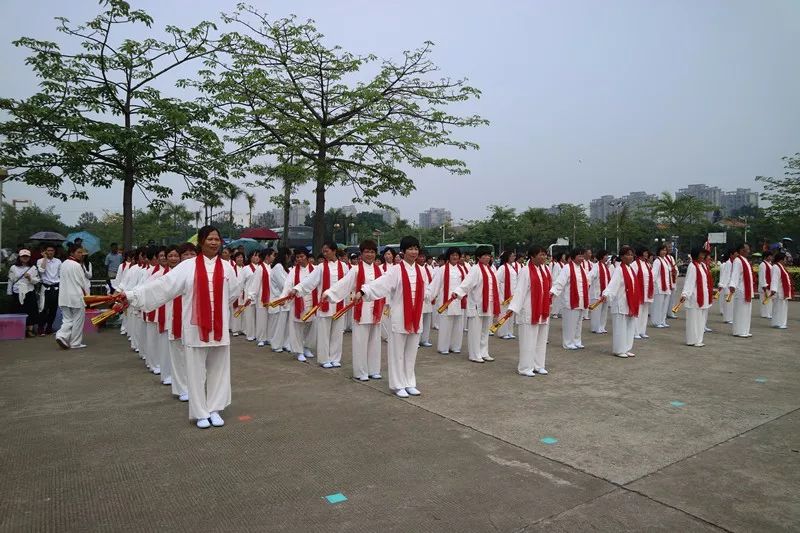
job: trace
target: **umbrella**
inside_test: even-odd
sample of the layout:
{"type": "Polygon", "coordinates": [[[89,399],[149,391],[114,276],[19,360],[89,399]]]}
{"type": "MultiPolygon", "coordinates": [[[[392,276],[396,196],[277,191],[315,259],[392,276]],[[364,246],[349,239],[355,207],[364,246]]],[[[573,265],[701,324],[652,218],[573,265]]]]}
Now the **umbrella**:
{"type": "Polygon", "coordinates": [[[275,240],[279,239],[279,235],[275,232],[267,228],[263,227],[261,228],[247,228],[240,234],[240,238],[249,238],[259,240],[275,240]]]}
{"type": "Polygon", "coordinates": [[[197,245],[198,241],[198,235],[196,232],[195,234],[188,238],[187,241],[188,242],[197,245]]]}
{"type": "Polygon", "coordinates": [[[88,253],[90,255],[100,251],[101,247],[100,239],[96,236],[86,231],[80,231],[78,232],[71,233],[64,239],[68,242],[73,242],[77,239],[82,239],[82,246],[88,253]]]}
{"type": "Polygon", "coordinates": [[[28,238],[31,240],[50,241],[64,241],[65,237],[59,233],[55,232],[46,231],[42,231],[36,233],[28,238]]]}
{"type": "Polygon", "coordinates": [[[793,239],[789,237],[785,237],[780,240],[782,241],[788,241],[793,242],[793,239]]]}
{"type": "Polygon", "coordinates": [[[227,244],[228,247],[234,249],[239,246],[243,246],[247,255],[253,251],[261,249],[262,245],[255,240],[251,238],[241,238],[232,241],[227,244]]]}

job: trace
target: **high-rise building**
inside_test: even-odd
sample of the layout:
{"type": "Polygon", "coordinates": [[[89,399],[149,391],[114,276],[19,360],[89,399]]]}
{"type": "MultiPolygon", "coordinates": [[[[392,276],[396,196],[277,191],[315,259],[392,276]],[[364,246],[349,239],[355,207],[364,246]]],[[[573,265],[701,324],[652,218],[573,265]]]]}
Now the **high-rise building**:
{"type": "Polygon", "coordinates": [[[615,201],[619,201],[612,195],[604,195],[601,197],[590,201],[590,219],[593,220],[604,221],[615,212],[616,206],[615,201]]]}
{"type": "Polygon", "coordinates": [[[383,208],[377,208],[371,212],[375,214],[381,216],[382,220],[387,224],[392,226],[398,222],[399,216],[398,212],[393,209],[383,208]]]}
{"type": "Polygon", "coordinates": [[[758,193],[753,192],[747,188],[738,188],[734,191],[723,192],[721,204],[722,213],[727,216],[731,215],[740,208],[748,206],[758,207],[758,193]]]}
{"type": "Polygon", "coordinates": [[[631,210],[636,209],[645,208],[657,199],[656,195],[647,193],[643,191],[637,191],[635,192],[631,192],[621,199],[625,202],[625,207],[631,210]]]}
{"type": "Polygon", "coordinates": [[[433,208],[433,207],[423,212],[419,213],[419,227],[428,229],[437,227],[446,223],[451,223],[452,217],[449,210],[442,208],[433,208]]]}
{"type": "Polygon", "coordinates": [[[701,184],[693,184],[677,191],[676,197],[687,196],[691,196],[711,204],[715,209],[706,213],[708,219],[711,221],[714,215],[714,211],[718,210],[722,216],[729,216],[735,211],[745,206],[751,206],[758,207],[758,193],[753,192],[747,188],[738,188],[734,191],[723,191],[718,187],[701,184]]]}
{"type": "Polygon", "coordinates": [[[641,191],[635,191],[619,198],[611,195],[605,195],[600,198],[594,199],[590,201],[590,219],[600,221],[606,221],[609,217],[614,215],[624,208],[630,210],[643,209],[651,203],[656,200],[657,196],[641,191]]]}
{"type": "Polygon", "coordinates": [[[686,187],[678,190],[675,194],[676,198],[684,196],[691,196],[717,207],[721,207],[722,196],[723,192],[719,187],[712,186],[708,186],[704,184],[691,184],[686,187]]]}
{"type": "MultiPolygon", "coordinates": [[[[305,221],[311,211],[309,203],[303,203],[292,205],[289,210],[289,226],[300,226],[305,225],[305,221]]],[[[271,211],[271,213],[278,226],[283,224],[283,208],[276,208],[271,211]]]]}
{"type": "Polygon", "coordinates": [[[357,208],[353,205],[349,205],[338,208],[345,216],[351,217],[355,217],[358,213],[358,212],[357,208]]]}

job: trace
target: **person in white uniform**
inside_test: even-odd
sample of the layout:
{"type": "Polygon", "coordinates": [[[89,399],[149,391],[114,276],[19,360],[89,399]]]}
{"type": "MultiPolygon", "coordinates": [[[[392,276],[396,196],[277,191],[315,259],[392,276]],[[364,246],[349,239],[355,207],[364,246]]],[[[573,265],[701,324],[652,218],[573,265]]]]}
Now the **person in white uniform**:
{"type": "Polygon", "coordinates": [[[760,316],[763,318],[772,319],[773,301],[769,296],[771,289],[772,281],[773,253],[771,250],[762,253],[762,261],[759,267],[758,275],[761,305],[760,308],[760,316]]]}
{"type": "Polygon", "coordinates": [[[488,341],[489,337],[489,328],[498,317],[501,310],[499,289],[495,272],[491,267],[492,251],[489,246],[480,246],[475,249],[476,265],[471,268],[465,278],[452,292],[450,298],[460,299],[467,295],[467,306],[466,313],[468,324],[467,328],[469,360],[478,363],[482,363],[495,360],[489,353],[488,341]]]}
{"type": "Polygon", "coordinates": [[[274,252],[270,247],[261,252],[262,261],[258,265],[255,270],[248,278],[244,291],[246,298],[246,303],[255,310],[255,328],[254,332],[258,347],[262,347],[266,346],[269,335],[269,326],[268,321],[269,317],[267,304],[272,300],[271,295],[271,280],[270,282],[271,263],[274,252]]]}
{"type": "MultiPolygon", "coordinates": [[[[432,317],[434,313],[433,305],[431,301],[425,300],[423,304],[422,319],[422,332],[420,338],[420,347],[428,347],[432,346],[430,339],[432,324],[432,317]]],[[[427,252],[421,249],[417,259],[417,263],[422,270],[428,284],[432,284],[433,280],[433,268],[429,265],[427,252]]]]}
{"type": "Polygon", "coordinates": [[[731,276],[733,263],[739,255],[737,249],[731,249],[727,258],[722,264],[720,268],[719,280],[720,298],[719,296],[720,313],[722,314],[724,323],[729,324],[733,324],[733,302],[728,300],[726,296],[728,292],[728,288],[731,276]]]}
{"type": "MultiPolygon", "coordinates": [[[[552,258],[552,262],[550,266],[551,270],[551,276],[554,281],[558,279],[561,272],[567,263],[568,259],[568,254],[563,252],[556,252],[552,258]]],[[[552,318],[558,318],[561,314],[561,298],[554,298],[552,302],[551,309],[552,318]]]]}
{"type": "MultiPolygon", "coordinates": [[[[352,328],[352,362],[354,379],[361,381],[372,379],[381,379],[381,335],[380,330],[385,298],[373,301],[361,300],[355,303],[353,311],[354,321],[352,328]]],[[[381,277],[382,271],[374,261],[377,254],[377,243],[370,238],[360,243],[360,261],[340,280],[323,293],[321,297],[333,303],[344,301],[351,293],[360,291],[363,286],[381,277]]]]}
{"type": "Polygon", "coordinates": [[[636,258],[633,264],[636,271],[637,288],[640,300],[639,312],[636,321],[636,330],[635,339],[645,339],[649,338],[647,331],[648,318],[651,305],[654,299],[654,282],[653,278],[652,267],[649,261],[649,250],[643,247],[636,249],[636,258]]]}
{"type": "MultiPolygon", "coordinates": [[[[501,314],[509,309],[510,302],[515,290],[520,268],[516,255],[515,251],[504,251],[500,257],[500,263],[497,270],[497,276],[499,288],[501,296],[501,314]]],[[[508,320],[498,329],[497,334],[500,338],[508,340],[516,338],[514,334],[514,321],[508,320]]]]}
{"type": "Polygon", "coordinates": [[[62,324],[55,336],[57,344],[63,349],[74,349],[87,347],[83,342],[83,332],[85,316],[85,307],[84,296],[89,294],[90,284],[85,276],[82,264],[85,250],[72,242],[68,247],[69,258],[61,264],[60,275],[60,284],[58,294],[58,304],[62,313],[62,324]]]}
{"type": "MultiPolygon", "coordinates": [[[[291,351],[290,347],[289,316],[290,304],[286,303],[282,305],[268,308],[268,312],[270,316],[269,322],[271,331],[271,336],[269,339],[273,352],[291,351]]],[[[270,274],[271,292],[273,299],[277,299],[282,293],[286,284],[289,268],[288,266],[291,255],[291,251],[285,247],[280,247],[273,261],[270,274]]]]}
{"type": "Polygon", "coordinates": [[[584,348],[582,337],[583,311],[589,307],[589,281],[585,270],[582,266],[584,258],[582,249],[576,248],[570,252],[568,262],[560,271],[558,278],[554,278],[551,294],[560,302],[561,313],[563,318],[562,325],[562,345],[564,349],[575,350],[584,348]]]}
{"type": "Polygon", "coordinates": [[[392,308],[391,321],[391,335],[388,341],[388,368],[389,388],[400,398],[420,395],[416,380],[415,365],[421,328],[422,306],[423,299],[431,298],[432,294],[420,267],[416,263],[416,258],[420,248],[419,242],[415,237],[408,236],[401,238],[400,249],[404,254],[401,263],[392,268],[385,274],[371,282],[364,284],[358,292],[354,293],[353,300],[373,301],[386,298],[392,308]]]}
{"type": "Polygon", "coordinates": [[[528,250],[529,264],[519,269],[512,300],[507,310],[514,313],[519,333],[519,358],[517,372],[522,376],[533,377],[538,373],[544,375],[548,373],[545,367],[546,351],[549,329],[552,278],[549,268],[545,265],[547,257],[545,248],[534,245],[528,250]]]}
{"type": "Polygon", "coordinates": [[[229,305],[240,293],[239,280],[229,262],[223,260],[218,254],[222,241],[219,230],[212,226],[205,226],[198,231],[198,243],[201,253],[195,260],[184,261],[166,275],[122,294],[130,303],[147,311],[155,309],[181,295],[182,299],[183,330],[182,335],[186,354],[189,400],[189,418],[195,420],[198,428],[218,427],[225,424],[220,414],[231,402],[230,368],[229,305]]]}
{"type": "MultiPolygon", "coordinates": [[[[318,303],[316,289],[309,293],[296,296],[288,302],[290,306],[288,325],[291,351],[295,354],[298,361],[305,362],[314,356],[312,349],[315,345],[315,333],[312,327],[312,318],[304,322],[302,318],[305,312],[318,303]]],[[[301,247],[294,250],[294,265],[288,274],[281,297],[287,296],[294,286],[298,285],[313,272],[314,268],[308,261],[309,256],[307,250],[301,247]]]]}
{"type": "MultiPolygon", "coordinates": [[[[247,303],[248,296],[243,293],[242,297],[244,301],[245,308],[240,316],[247,341],[252,342],[256,340],[256,302],[252,301],[247,303]]],[[[248,263],[240,277],[240,285],[244,293],[249,284],[250,278],[255,275],[261,274],[261,250],[254,250],[250,255],[248,263]]]]}
{"type": "MultiPolygon", "coordinates": [[[[596,255],[597,261],[590,274],[590,281],[589,298],[590,302],[596,302],[602,298],[602,294],[609,282],[611,277],[611,272],[607,263],[608,252],[603,249],[598,251],[596,255]]],[[[590,324],[592,332],[598,334],[607,334],[608,304],[607,300],[602,302],[594,309],[590,311],[590,324]]]]}
{"type": "Polygon", "coordinates": [[[640,309],[641,302],[636,281],[636,271],[633,266],[634,258],[634,250],[629,246],[623,246],[620,250],[619,255],[621,263],[613,272],[608,285],[603,293],[602,297],[608,300],[610,313],[612,318],[612,353],[616,356],[622,358],[634,357],[633,346],[636,329],[636,322],[640,309]]]}
{"type": "MultiPolygon", "coordinates": [[[[243,294],[232,302],[230,327],[232,336],[239,336],[243,331],[243,324],[241,314],[238,316],[233,316],[244,302],[243,294]]],[[[245,258],[244,252],[240,251],[235,251],[232,255],[233,267],[237,278],[241,278],[244,274],[245,266],[244,262],[245,258]]]]}
{"type": "Polygon", "coordinates": [[[671,264],[668,259],[668,250],[666,245],[663,244],[658,247],[656,255],[653,261],[652,273],[655,291],[650,313],[651,324],[657,328],[666,328],[671,327],[667,323],[667,316],[670,309],[671,296],[674,289],[671,264]]]}
{"type": "Polygon", "coordinates": [[[38,332],[40,336],[44,336],[53,333],[53,325],[59,306],[58,301],[58,297],[60,277],[60,269],[63,262],[55,256],[55,246],[48,244],[43,247],[42,252],[43,256],[36,261],[39,277],[42,283],[39,299],[39,323],[38,332]]]}
{"type": "Polygon", "coordinates": [[[463,340],[463,323],[467,302],[466,298],[451,303],[442,314],[437,311],[445,303],[452,294],[452,290],[464,280],[467,274],[467,270],[461,263],[461,253],[459,248],[451,247],[446,252],[447,262],[435,272],[432,287],[433,298],[431,303],[437,308],[433,311],[439,314],[439,330],[437,342],[437,351],[444,356],[452,352],[456,354],[461,352],[463,340]]]}
{"type": "Polygon", "coordinates": [[[691,252],[691,261],[688,266],[680,300],[685,304],[686,312],[686,344],[690,346],[701,347],[705,346],[703,342],[709,308],[713,305],[713,280],[710,272],[705,263],[706,250],[699,248],[691,252]]]}
{"type": "MultiPolygon", "coordinates": [[[[171,393],[183,402],[188,401],[188,376],[185,351],[182,340],[183,328],[183,296],[177,296],[172,302],[167,304],[169,329],[169,349],[172,372],[171,393]]],[[[196,247],[191,243],[186,242],[178,247],[179,262],[195,260],[197,254],[196,247]]],[[[171,266],[172,270],[178,265],[171,266]]],[[[170,259],[170,253],[167,258],[170,259]]]]}
{"type": "Polygon", "coordinates": [[[749,244],[745,243],[738,248],[738,254],[732,263],[728,286],[729,293],[733,295],[732,301],[733,307],[733,335],[737,337],[748,338],[752,336],[750,331],[752,304],[752,299],[754,288],[752,267],[747,258],[750,252],[749,244]]]}
{"type": "Polygon", "coordinates": [[[783,252],[779,252],[775,255],[772,269],[770,295],[774,302],[772,312],[771,326],[780,329],[787,329],[788,315],[788,302],[792,300],[794,293],[793,281],[786,268],[787,255],[783,252]]]}

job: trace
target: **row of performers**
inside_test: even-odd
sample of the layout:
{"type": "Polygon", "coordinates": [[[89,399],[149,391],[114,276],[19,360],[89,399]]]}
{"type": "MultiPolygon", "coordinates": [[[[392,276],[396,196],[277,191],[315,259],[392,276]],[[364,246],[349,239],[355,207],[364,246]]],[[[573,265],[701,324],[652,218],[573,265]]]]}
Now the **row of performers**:
{"type": "MultiPolygon", "coordinates": [[[[592,311],[600,314],[598,333],[605,332],[605,317],[611,313],[613,326],[612,352],[619,357],[630,357],[639,322],[655,296],[655,287],[663,279],[674,290],[674,277],[658,274],[658,259],[651,265],[644,252],[637,258],[630,247],[621,249],[619,266],[607,265],[599,253],[597,263],[584,264],[583,250],[575,250],[554,278],[544,248],[532,246],[526,266],[510,260],[495,269],[490,248],[476,250],[477,264],[465,266],[457,249],[449,250],[446,263],[435,269],[420,259],[420,244],[413,236],[401,240],[402,261],[397,264],[376,265],[377,245],[371,241],[362,242],[359,262],[351,267],[336,257],[335,243],[323,245],[324,261],[312,268],[304,249],[294,252],[294,265],[288,269],[285,250],[266,261],[245,266],[220,258],[220,233],[210,225],[199,232],[199,255],[186,245],[156,254],[145,252],[145,260],[124,269],[119,282],[119,297],[130,305],[124,324],[133,347],[181,400],[189,401],[189,415],[201,428],[224,425],[221,413],[230,402],[230,335],[239,328],[277,351],[290,350],[300,362],[316,357],[323,368],[341,367],[345,313],[352,311],[353,374],[357,380],[381,379],[381,324],[387,331],[389,388],[400,398],[419,395],[414,368],[419,345],[430,345],[424,331],[437,315],[440,353],[459,352],[466,317],[470,360],[479,363],[495,360],[489,355],[489,327],[502,315],[520,330],[518,373],[527,377],[545,373],[545,354],[551,316],[558,305],[564,318],[563,346],[568,349],[581,349],[580,326],[591,299],[589,291],[596,279],[600,291],[592,311]]],[[[710,272],[704,262],[704,250],[694,253],[680,299],[687,307],[687,345],[702,346],[706,317],[713,298],[710,272]]],[[[741,284],[731,285],[732,291],[751,304],[741,284]]],[[[776,285],[776,301],[785,301],[785,288],[776,285]]],[[[656,326],[665,325],[659,314],[656,326]]]]}

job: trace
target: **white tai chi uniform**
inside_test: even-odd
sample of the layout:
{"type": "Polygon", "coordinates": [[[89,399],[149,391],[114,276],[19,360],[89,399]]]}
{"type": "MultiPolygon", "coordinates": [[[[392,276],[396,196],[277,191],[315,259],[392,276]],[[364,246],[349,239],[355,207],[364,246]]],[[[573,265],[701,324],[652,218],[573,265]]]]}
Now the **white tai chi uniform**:
{"type": "MultiPolygon", "coordinates": [[[[590,302],[597,302],[601,297],[610,280],[611,274],[608,266],[603,262],[598,262],[593,269],[590,275],[590,281],[589,298],[590,302]]],[[[594,309],[590,311],[591,329],[592,333],[607,333],[608,301],[604,301],[594,309]]]]}
{"type": "Polygon", "coordinates": [[[647,261],[637,258],[632,264],[637,274],[636,280],[637,280],[640,302],[639,313],[636,319],[636,332],[635,336],[638,338],[647,338],[647,332],[648,316],[654,296],[654,285],[652,272],[652,268],[647,261]]]}
{"type": "MultiPolygon", "coordinates": [[[[168,308],[172,306],[172,301],[166,304],[161,306],[155,311],[156,337],[155,345],[158,356],[158,362],[161,382],[168,385],[172,385],[172,360],[170,348],[169,332],[170,326],[168,308]]],[[[170,271],[169,267],[161,267],[161,277],[170,271]]]]}
{"type": "MultiPolygon", "coordinates": [[[[290,351],[290,335],[288,322],[289,318],[290,303],[286,303],[280,306],[268,308],[270,330],[272,334],[268,341],[271,344],[273,351],[283,350],[290,351]]],[[[282,293],[286,284],[287,276],[287,272],[283,265],[279,263],[275,263],[271,268],[270,277],[270,290],[272,295],[272,299],[277,299],[282,293]]]]}
{"type": "Polygon", "coordinates": [[[671,297],[674,287],[672,280],[671,266],[668,260],[664,257],[659,256],[654,259],[652,273],[654,284],[654,299],[650,311],[651,325],[658,327],[667,327],[666,319],[670,308],[671,297]]]}
{"type": "Polygon", "coordinates": [[[489,331],[493,319],[499,315],[500,309],[500,299],[496,276],[491,267],[478,263],[469,270],[465,279],[452,291],[460,298],[467,296],[467,304],[466,313],[468,324],[468,343],[469,359],[478,362],[489,361],[493,360],[489,353],[488,345],[489,331]]]}
{"type": "Polygon", "coordinates": [[[270,277],[270,268],[261,263],[248,278],[244,291],[247,300],[251,302],[250,307],[255,308],[255,328],[254,333],[259,345],[264,345],[268,339],[268,309],[265,304],[271,302],[270,293],[271,286],[270,277]]]}
{"type": "MultiPolygon", "coordinates": [[[[550,265],[551,271],[551,276],[554,281],[558,279],[562,270],[564,269],[565,263],[559,261],[555,261],[550,265]]],[[[560,298],[554,298],[552,302],[551,313],[553,318],[557,318],[561,313],[562,306],[560,298]]]]}
{"type": "Polygon", "coordinates": [[[788,303],[793,297],[794,288],[792,284],[792,278],[781,263],[777,263],[772,266],[771,281],[771,286],[770,290],[776,293],[772,298],[774,301],[772,312],[771,326],[782,329],[787,328],[788,314],[788,303]]]}
{"type": "MultiPolygon", "coordinates": [[[[313,289],[311,293],[299,296],[289,301],[289,316],[287,326],[291,351],[297,355],[313,356],[312,350],[316,345],[312,323],[313,317],[304,323],[301,319],[304,313],[317,303],[317,291],[313,289]]],[[[301,282],[313,272],[314,268],[310,263],[303,267],[297,264],[289,271],[281,297],[287,296],[292,288],[301,282]]]]}
{"type": "MultiPolygon", "coordinates": [[[[353,377],[358,379],[365,380],[372,376],[376,378],[380,376],[381,368],[381,336],[380,329],[385,299],[374,301],[365,301],[356,305],[353,313],[354,319],[352,330],[352,355],[353,377]]],[[[343,279],[332,285],[321,297],[328,297],[334,302],[344,301],[352,292],[360,290],[363,284],[371,282],[380,277],[382,272],[378,265],[360,262],[345,275],[343,279]]]]}
{"type": "Polygon", "coordinates": [[[562,346],[567,349],[583,348],[582,339],[582,319],[583,311],[588,308],[588,278],[584,269],[570,260],[560,271],[558,278],[554,279],[551,293],[559,303],[562,316],[562,346]],[[573,277],[575,286],[573,289],[573,277]]]}
{"type": "Polygon", "coordinates": [[[726,297],[731,275],[732,267],[732,261],[729,259],[721,265],[720,270],[719,281],[720,295],[719,299],[720,311],[723,317],[723,321],[726,323],[733,323],[733,302],[728,302],[726,297]]]}
{"type": "Polygon", "coordinates": [[[631,353],[633,346],[635,332],[636,310],[632,312],[628,302],[628,290],[625,283],[626,273],[631,281],[631,288],[634,292],[633,299],[638,300],[638,292],[636,288],[636,270],[631,266],[621,263],[613,272],[610,281],[603,294],[609,301],[609,309],[612,319],[612,354],[617,355],[625,355],[631,353]]]}
{"type": "Polygon", "coordinates": [[[514,313],[518,328],[519,336],[519,351],[518,374],[529,374],[545,369],[546,349],[549,330],[550,306],[551,299],[550,290],[552,280],[550,272],[546,265],[536,266],[531,262],[527,267],[523,267],[519,270],[513,297],[508,309],[514,313]],[[539,312],[540,316],[534,318],[532,306],[532,291],[533,298],[540,302],[539,312]],[[533,275],[539,283],[531,283],[533,275]]]}
{"type": "Polygon", "coordinates": [[[183,306],[182,297],[179,296],[172,301],[166,304],[169,345],[169,349],[172,377],[171,391],[174,396],[188,396],[188,382],[186,362],[186,355],[181,337],[183,329],[183,306]]]}
{"type": "MultiPolygon", "coordinates": [[[[242,295],[233,300],[231,314],[230,329],[232,333],[237,335],[243,332],[244,329],[243,324],[243,319],[241,315],[237,317],[233,314],[238,310],[239,306],[243,304],[245,300],[242,295]]],[[[242,280],[245,270],[251,271],[246,265],[241,267],[233,263],[232,266],[241,286],[244,287],[242,280]]]]}
{"type": "MultiPolygon", "coordinates": [[[[343,320],[332,321],[332,317],[341,305],[331,305],[326,301],[319,300],[320,306],[314,317],[316,329],[316,342],[319,365],[331,364],[335,366],[341,366],[343,333],[345,324],[343,320]]],[[[301,296],[309,294],[316,290],[321,293],[346,275],[349,267],[343,261],[336,260],[332,261],[326,261],[318,266],[298,284],[293,287],[301,296]],[[328,279],[326,283],[326,271],[328,279]]]]}
{"type": "Polygon", "coordinates": [[[391,335],[388,341],[388,368],[389,388],[395,391],[408,388],[416,388],[415,363],[418,349],[421,326],[419,323],[409,331],[405,325],[405,305],[404,272],[408,279],[410,291],[408,297],[412,311],[418,305],[421,312],[421,302],[417,303],[419,298],[431,298],[430,286],[418,265],[410,265],[404,260],[373,282],[365,284],[361,289],[365,301],[372,301],[385,298],[392,309],[391,318],[391,335]],[[418,279],[421,279],[422,290],[418,292],[418,279]]]}
{"type": "MultiPolygon", "coordinates": [[[[251,301],[250,305],[245,309],[240,317],[243,330],[248,341],[254,341],[256,337],[256,301],[251,301]]],[[[257,269],[260,269],[260,263],[257,265],[251,263],[243,268],[239,280],[239,284],[243,292],[241,296],[243,301],[247,299],[247,295],[244,293],[251,277],[255,274],[257,269]]]]}
{"type": "Polygon", "coordinates": [[[222,309],[222,332],[211,331],[208,341],[202,341],[194,315],[195,281],[196,259],[184,260],[166,275],[125,293],[131,304],[146,311],[155,309],[181,295],[182,300],[182,336],[186,354],[187,382],[189,397],[189,418],[200,420],[209,418],[210,413],[224,410],[231,402],[230,367],[230,339],[229,334],[230,304],[240,293],[240,282],[229,262],[198,256],[206,270],[209,285],[210,305],[213,325],[214,298],[213,281],[215,268],[219,265],[223,268],[222,309]],[[219,333],[220,341],[214,340],[219,333]]]}
{"type": "Polygon", "coordinates": [[[709,309],[712,305],[713,299],[713,281],[708,267],[703,263],[693,261],[688,265],[681,297],[685,298],[686,318],[686,345],[699,345],[703,343],[709,309]],[[698,292],[698,276],[701,289],[698,292]]]}
{"type": "Polygon", "coordinates": [[[672,255],[668,254],[667,253],[666,258],[670,265],[670,272],[673,289],[668,307],[667,318],[677,318],[677,314],[672,313],[672,309],[677,303],[680,297],[680,291],[677,290],[677,285],[678,271],[675,259],[672,255]]]}
{"type": "MultiPolygon", "coordinates": [[[[132,349],[140,353],[140,358],[144,359],[146,351],[144,316],[140,309],[131,306],[125,311],[127,318],[126,327],[129,335],[132,349]]],[[[149,275],[149,266],[140,264],[134,264],[126,270],[124,277],[120,282],[119,288],[121,292],[135,288],[141,284],[149,275]]]]}
{"type": "MultiPolygon", "coordinates": [[[[145,325],[144,330],[145,334],[145,358],[148,368],[159,374],[161,373],[161,364],[162,360],[160,339],[159,338],[157,318],[157,310],[153,310],[152,312],[144,314],[144,321],[145,325]]],[[[150,272],[150,274],[143,282],[144,285],[163,276],[163,268],[159,265],[155,265],[150,272]]]]}
{"type": "Polygon", "coordinates": [[[773,264],[767,261],[763,261],[759,266],[758,279],[758,286],[761,294],[760,297],[761,300],[760,313],[761,318],[772,318],[772,314],[774,301],[770,298],[764,304],[765,297],[771,289],[773,264]]]}
{"type": "MultiPolygon", "coordinates": [[[[431,316],[431,328],[438,331],[440,326],[440,319],[441,315],[437,311],[433,304],[436,302],[431,301],[431,309],[432,307],[431,316]]],[[[437,275],[438,270],[441,268],[438,264],[434,263],[431,268],[432,268],[432,278],[435,279],[437,275]]]]}
{"type": "Polygon", "coordinates": [[[732,265],[730,278],[728,284],[729,289],[734,287],[735,291],[732,302],[733,306],[733,336],[743,336],[747,337],[751,336],[750,331],[752,304],[752,293],[754,289],[752,268],[749,262],[743,256],[738,256],[734,261],[732,265]],[[751,296],[749,300],[747,297],[748,289],[751,296]]]}
{"type": "Polygon", "coordinates": [[[452,353],[460,353],[463,341],[463,327],[464,315],[467,303],[465,298],[459,301],[452,302],[443,313],[439,314],[438,309],[451,296],[445,292],[452,293],[454,288],[458,286],[465,278],[467,274],[466,268],[460,264],[453,265],[448,261],[445,265],[437,270],[433,278],[432,291],[436,299],[431,299],[436,307],[435,311],[439,316],[439,329],[437,343],[437,351],[442,354],[452,353]]]}
{"type": "Polygon", "coordinates": [[[60,276],[60,284],[58,298],[58,304],[62,313],[62,324],[55,337],[61,340],[64,344],[72,348],[82,345],[84,323],[85,317],[85,307],[84,296],[89,294],[90,284],[84,273],[83,265],[70,258],[61,263],[60,276]]]}
{"type": "MultiPolygon", "coordinates": [[[[429,346],[434,310],[431,301],[426,299],[423,303],[422,318],[422,329],[420,339],[420,346],[429,346]]],[[[421,267],[427,283],[430,285],[433,281],[433,269],[427,264],[421,265],[421,267]]]]}
{"type": "MultiPolygon", "coordinates": [[[[497,275],[498,285],[501,297],[501,314],[508,310],[510,303],[502,304],[508,299],[513,296],[516,286],[520,269],[518,263],[514,262],[513,264],[505,263],[498,268],[497,275]]],[[[503,338],[514,338],[514,321],[508,320],[497,330],[497,336],[503,338]]]]}

